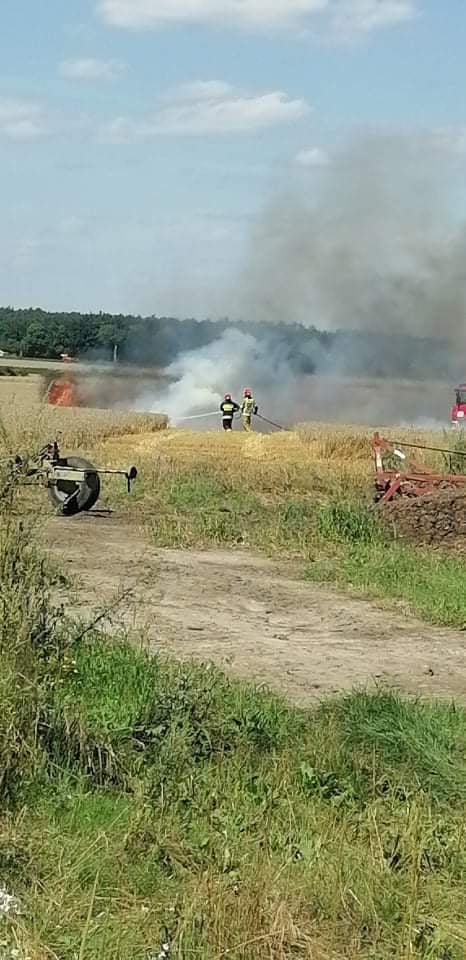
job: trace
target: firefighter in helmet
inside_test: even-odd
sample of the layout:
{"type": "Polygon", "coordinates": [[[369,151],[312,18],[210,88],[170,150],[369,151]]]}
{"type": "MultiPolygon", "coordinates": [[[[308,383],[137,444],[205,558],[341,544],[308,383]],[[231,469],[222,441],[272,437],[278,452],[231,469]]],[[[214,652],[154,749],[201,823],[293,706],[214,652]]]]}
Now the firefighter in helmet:
{"type": "Polygon", "coordinates": [[[222,417],[223,429],[228,432],[232,432],[234,414],[240,410],[239,405],[234,401],[232,399],[231,395],[227,393],[224,398],[224,400],[220,406],[222,417]]]}
{"type": "Polygon", "coordinates": [[[256,415],[258,412],[258,407],[250,389],[245,387],[243,394],[243,400],[241,406],[241,416],[244,431],[249,432],[252,430],[251,426],[252,414],[256,415]]]}

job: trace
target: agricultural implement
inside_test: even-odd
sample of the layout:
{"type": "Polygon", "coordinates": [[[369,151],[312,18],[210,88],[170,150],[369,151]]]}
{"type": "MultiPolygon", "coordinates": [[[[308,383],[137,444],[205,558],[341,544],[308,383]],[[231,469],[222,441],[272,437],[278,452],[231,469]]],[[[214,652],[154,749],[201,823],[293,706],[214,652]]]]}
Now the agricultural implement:
{"type": "Polygon", "coordinates": [[[106,475],[122,476],[126,479],[128,494],[139,473],[134,465],[126,471],[113,469],[99,469],[83,458],[74,456],[65,457],[61,455],[57,441],[46,445],[31,461],[17,456],[12,465],[12,473],[15,480],[26,485],[42,485],[48,490],[50,498],[57,511],[66,516],[72,516],[92,509],[98,501],[101,490],[101,476],[106,475]]]}
{"type": "Polygon", "coordinates": [[[391,501],[401,496],[413,498],[429,494],[454,490],[466,485],[466,475],[437,473],[425,465],[417,462],[404,453],[401,447],[412,449],[431,451],[454,457],[466,457],[464,453],[418,444],[392,441],[382,437],[377,432],[373,439],[373,448],[375,468],[375,483],[376,493],[374,499],[376,503],[381,505],[391,501]],[[393,466],[387,467],[385,459],[390,459],[391,463],[398,462],[403,465],[403,469],[397,469],[393,466]]]}

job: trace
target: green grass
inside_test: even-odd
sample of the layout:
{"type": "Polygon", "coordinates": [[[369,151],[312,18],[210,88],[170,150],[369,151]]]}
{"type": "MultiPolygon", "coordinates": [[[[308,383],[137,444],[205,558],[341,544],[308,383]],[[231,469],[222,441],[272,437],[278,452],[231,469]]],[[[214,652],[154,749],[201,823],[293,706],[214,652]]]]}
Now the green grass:
{"type": "Polygon", "coordinates": [[[308,579],[320,582],[324,580],[349,586],[370,597],[391,600],[403,604],[405,608],[429,622],[466,629],[466,594],[464,588],[464,560],[451,554],[392,541],[380,524],[374,511],[358,503],[342,504],[328,504],[316,512],[316,527],[322,538],[322,548],[307,571],[308,579]]]}
{"type": "Polygon", "coordinates": [[[133,500],[127,503],[127,508],[137,513],[142,511],[152,541],[156,546],[181,548],[218,546],[251,547],[272,554],[309,557],[308,533],[312,525],[313,505],[311,499],[301,496],[294,497],[285,492],[278,498],[260,488],[256,489],[245,479],[244,484],[238,484],[237,480],[211,467],[196,467],[180,470],[172,470],[156,475],[151,484],[142,482],[133,500]]]}
{"type": "Polygon", "coordinates": [[[138,960],[157,955],[162,941],[169,940],[173,957],[212,960],[227,955],[248,958],[375,958],[408,957],[460,960],[466,949],[466,857],[463,844],[466,807],[466,712],[451,706],[408,702],[391,693],[355,693],[311,712],[297,711],[273,696],[230,683],[217,670],[150,659],[142,652],[96,637],[75,646],[72,668],[62,669],[50,690],[48,721],[38,745],[47,759],[36,780],[27,784],[4,810],[0,840],[1,881],[21,900],[23,915],[2,924],[8,942],[19,942],[30,957],[55,956],[138,960]]]}
{"type": "MultiPolygon", "coordinates": [[[[170,960],[405,960],[463,960],[466,950],[466,859],[464,839],[466,816],[466,711],[453,705],[409,702],[393,693],[359,691],[310,711],[294,709],[272,694],[229,682],[216,668],[154,658],[117,637],[83,634],[78,623],[68,624],[51,600],[51,574],[34,545],[32,533],[14,518],[14,490],[0,507],[0,564],[2,619],[0,626],[0,770],[0,886],[18,899],[22,912],[0,917],[0,957],[12,960],[148,960],[159,956],[162,943],[170,943],[170,960]]],[[[361,508],[315,510],[312,538],[337,550],[370,549],[379,532],[361,508]]],[[[308,525],[307,505],[292,500],[277,510],[294,538],[308,525]]],[[[198,487],[172,486],[172,506],[198,510],[198,487]]],[[[216,487],[207,494],[216,501],[216,487]]]]}

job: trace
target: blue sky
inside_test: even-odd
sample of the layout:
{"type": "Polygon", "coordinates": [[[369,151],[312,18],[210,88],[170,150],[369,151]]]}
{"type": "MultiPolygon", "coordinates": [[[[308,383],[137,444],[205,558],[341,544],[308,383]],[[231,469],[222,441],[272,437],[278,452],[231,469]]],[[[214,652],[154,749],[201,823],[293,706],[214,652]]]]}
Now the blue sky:
{"type": "Polygon", "coordinates": [[[41,305],[48,308],[211,315],[228,310],[227,288],[241,268],[255,219],[284,189],[311,195],[337,144],[367,128],[398,131],[442,131],[458,150],[466,147],[464,104],[466,9],[462,0],[228,0],[1,0],[0,151],[2,231],[0,243],[0,303],[18,306],[41,305]]]}

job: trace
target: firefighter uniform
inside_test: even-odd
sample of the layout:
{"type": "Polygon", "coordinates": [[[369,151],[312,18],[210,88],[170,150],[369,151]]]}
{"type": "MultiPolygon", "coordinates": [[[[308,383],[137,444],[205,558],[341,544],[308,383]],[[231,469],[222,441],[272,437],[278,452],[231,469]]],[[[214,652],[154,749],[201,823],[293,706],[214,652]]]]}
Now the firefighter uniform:
{"type": "Polygon", "coordinates": [[[225,399],[220,408],[222,415],[223,430],[230,431],[232,430],[234,414],[240,410],[239,405],[230,399],[225,399]]]}
{"type": "Polygon", "coordinates": [[[252,428],[251,425],[252,415],[257,414],[258,408],[255,400],[252,396],[248,396],[243,399],[241,406],[241,419],[242,417],[243,430],[250,433],[252,428]]]}

